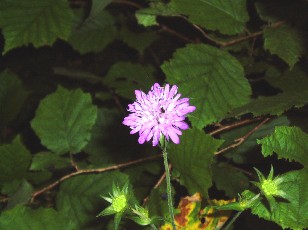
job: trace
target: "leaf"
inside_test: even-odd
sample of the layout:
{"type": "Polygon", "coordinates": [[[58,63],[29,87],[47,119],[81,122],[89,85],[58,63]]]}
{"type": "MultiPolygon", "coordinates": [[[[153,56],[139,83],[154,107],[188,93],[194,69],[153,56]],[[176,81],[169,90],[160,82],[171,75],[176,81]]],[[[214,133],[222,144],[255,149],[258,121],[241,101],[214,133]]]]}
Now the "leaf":
{"type": "Polygon", "coordinates": [[[58,87],[56,91],[42,99],[36,113],[35,117],[31,122],[31,126],[40,139],[42,144],[52,151],[59,154],[70,153],[79,153],[86,145],[90,139],[92,126],[94,125],[97,114],[97,108],[92,103],[90,94],[84,93],[79,89],[71,91],[61,87],[58,87]]]}
{"type": "Polygon", "coordinates": [[[165,62],[161,67],[170,83],[178,85],[179,89],[183,96],[191,98],[191,103],[198,108],[190,118],[192,125],[200,129],[207,125],[220,120],[224,118],[230,110],[245,104],[249,101],[249,97],[251,90],[249,83],[244,77],[243,69],[241,65],[236,59],[226,52],[207,45],[189,45],[176,51],[173,57],[169,62],[165,62]]]}
{"type": "Polygon", "coordinates": [[[17,76],[9,71],[5,71],[1,72],[0,77],[0,117],[1,117],[0,122],[0,127],[4,127],[8,125],[16,116],[20,111],[28,95],[28,91],[25,90],[22,84],[22,83],[17,76]]]}
{"type": "MultiPolygon", "coordinates": [[[[275,118],[267,122],[263,125],[246,139],[243,143],[234,149],[230,149],[224,156],[232,159],[235,163],[239,164],[256,162],[259,156],[258,156],[253,152],[258,146],[256,140],[264,137],[267,135],[271,134],[274,130],[276,126],[289,125],[289,121],[286,116],[280,116],[282,117],[275,118]]],[[[224,144],[222,148],[231,144],[237,139],[245,135],[260,123],[262,121],[257,121],[259,122],[240,127],[221,134],[221,138],[225,140],[224,144]]]]}
{"type": "Polygon", "coordinates": [[[153,75],[154,73],[154,68],[151,66],[147,66],[139,64],[136,64],[128,62],[118,62],[111,67],[103,81],[107,85],[111,88],[115,89],[116,93],[125,98],[135,99],[134,91],[137,89],[143,90],[147,92],[150,88],[156,81],[153,75]]]}
{"type": "Polygon", "coordinates": [[[67,40],[70,35],[73,19],[73,14],[69,7],[67,0],[29,0],[25,1],[13,0],[2,0],[0,3],[0,26],[4,35],[5,43],[3,54],[7,53],[11,49],[32,43],[37,48],[46,45],[51,45],[59,38],[67,40]]]}
{"type": "Polygon", "coordinates": [[[91,12],[90,13],[89,17],[91,17],[91,18],[96,16],[97,15],[106,8],[106,6],[112,2],[112,0],[92,0],[91,12]]]}
{"type": "Polygon", "coordinates": [[[76,50],[83,54],[90,52],[94,52],[96,53],[102,51],[109,43],[115,39],[116,33],[116,29],[114,24],[114,20],[111,14],[106,11],[96,12],[95,16],[87,18],[85,21],[78,25],[76,27],[73,31],[71,36],[68,41],[72,46],[76,50]]]}
{"type": "Polygon", "coordinates": [[[31,161],[31,154],[24,146],[21,142],[19,136],[14,139],[14,141],[10,144],[8,144],[0,146],[0,185],[5,182],[10,182],[15,179],[22,179],[27,171],[30,165],[31,161]]]}
{"type": "Polygon", "coordinates": [[[34,210],[23,206],[17,206],[12,209],[6,211],[1,214],[0,219],[0,229],[21,230],[54,230],[56,229],[63,230],[65,229],[70,230],[77,229],[72,226],[71,221],[66,220],[65,216],[61,214],[53,209],[49,208],[39,208],[34,210]]]}
{"type": "Polygon", "coordinates": [[[171,145],[169,151],[169,158],[174,168],[180,172],[180,183],[185,186],[188,190],[191,195],[196,192],[200,192],[203,196],[207,197],[207,192],[208,188],[212,186],[212,179],[211,166],[214,154],[214,153],[223,142],[222,140],[217,140],[210,136],[203,133],[205,132],[195,129],[185,131],[181,140],[181,145],[171,145]]]}
{"type": "Polygon", "coordinates": [[[189,21],[195,24],[200,25],[207,29],[212,30],[218,30],[224,34],[236,34],[241,32],[244,30],[245,24],[249,18],[246,9],[246,0],[228,1],[204,0],[197,0],[193,1],[187,0],[172,0],[169,4],[170,8],[179,14],[185,15],[188,17],[189,21]]]}
{"type": "Polygon", "coordinates": [[[304,39],[303,35],[297,30],[287,25],[284,25],[277,28],[267,27],[264,30],[263,37],[264,35],[264,48],[270,51],[271,54],[278,55],[282,59],[289,64],[291,69],[305,50],[304,39]]]}
{"type": "Polygon", "coordinates": [[[273,208],[273,212],[271,213],[267,204],[257,199],[255,206],[254,204],[251,209],[252,213],[258,216],[267,220],[272,221],[278,224],[283,228],[300,229],[304,229],[308,227],[308,201],[306,198],[308,195],[308,186],[307,182],[308,178],[308,171],[305,169],[297,171],[292,171],[284,174],[280,176],[284,181],[279,185],[281,190],[287,194],[288,200],[286,201],[282,201],[276,200],[273,208]]]}
{"type": "Polygon", "coordinates": [[[308,149],[308,134],[304,133],[300,128],[296,127],[291,127],[281,126],[275,128],[275,132],[271,135],[260,140],[256,140],[258,144],[262,144],[262,153],[265,157],[270,156],[275,152],[278,156],[279,159],[284,158],[290,161],[294,160],[302,164],[306,167],[308,167],[308,157],[307,153],[308,149]]]}
{"type": "Polygon", "coordinates": [[[36,154],[35,154],[32,160],[30,170],[43,170],[47,169],[52,168],[58,169],[63,168],[70,166],[71,166],[70,160],[67,158],[65,158],[50,152],[41,152],[36,154]]]}
{"type": "Polygon", "coordinates": [[[233,166],[226,164],[223,163],[219,164],[213,164],[212,168],[213,180],[215,184],[217,189],[225,192],[225,194],[229,197],[234,197],[241,192],[248,188],[249,184],[249,181],[246,175],[232,167],[233,166]]]}
{"type": "Polygon", "coordinates": [[[94,227],[95,225],[99,229],[105,229],[99,224],[93,225],[93,222],[97,222],[104,223],[100,218],[95,218],[99,213],[107,204],[100,196],[107,196],[111,192],[112,184],[115,183],[121,187],[123,185],[128,181],[128,177],[124,174],[119,172],[107,172],[102,174],[98,174],[80,175],[67,180],[61,184],[59,193],[58,193],[56,202],[57,204],[57,209],[62,213],[69,217],[75,223],[77,227],[76,229],[95,229],[93,228],[89,228],[90,226],[94,227]]]}
{"type": "Polygon", "coordinates": [[[19,204],[25,204],[30,200],[33,190],[33,188],[31,184],[25,180],[22,180],[16,192],[9,197],[8,203],[6,208],[9,209],[19,204]]]}
{"type": "Polygon", "coordinates": [[[270,76],[265,79],[275,87],[280,88],[283,92],[278,94],[274,96],[266,97],[259,97],[256,99],[251,100],[251,102],[241,107],[234,109],[230,115],[231,116],[238,116],[247,113],[252,113],[256,116],[268,114],[275,115],[279,115],[293,107],[299,108],[303,106],[308,103],[308,91],[306,86],[308,83],[308,79],[305,72],[301,71],[296,68],[293,68],[292,71],[289,71],[282,75],[274,76],[270,76]]]}

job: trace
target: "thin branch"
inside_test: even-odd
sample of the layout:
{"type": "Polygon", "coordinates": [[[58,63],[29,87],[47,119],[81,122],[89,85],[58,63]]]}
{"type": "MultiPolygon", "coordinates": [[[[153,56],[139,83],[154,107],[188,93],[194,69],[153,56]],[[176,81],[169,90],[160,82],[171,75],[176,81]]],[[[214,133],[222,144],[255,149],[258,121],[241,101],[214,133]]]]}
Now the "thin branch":
{"type": "Polygon", "coordinates": [[[161,31],[164,31],[176,36],[177,37],[178,37],[184,41],[190,43],[196,43],[195,41],[181,34],[165,25],[161,25],[161,31]]]}
{"type": "Polygon", "coordinates": [[[4,203],[8,201],[10,199],[7,197],[1,197],[0,199],[0,203],[4,203]]]}
{"type": "Polygon", "coordinates": [[[243,120],[241,121],[236,122],[229,125],[227,125],[223,126],[223,125],[219,128],[209,133],[209,135],[214,135],[221,132],[235,128],[246,124],[252,123],[254,122],[262,119],[262,117],[255,117],[257,118],[243,120]]]}
{"type": "Polygon", "coordinates": [[[62,177],[58,180],[51,184],[33,193],[32,194],[31,202],[38,196],[47,191],[52,189],[64,181],[78,175],[84,174],[95,173],[101,173],[109,171],[123,168],[140,163],[156,159],[161,157],[163,155],[161,154],[153,156],[152,156],[145,158],[143,158],[128,162],[103,168],[94,169],[90,169],[80,170],[66,175],[62,177]]]}
{"type": "MultiPolygon", "coordinates": [[[[151,191],[159,187],[164,180],[166,176],[166,172],[163,173],[163,174],[152,189],[151,190],[151,191]]],[[[148,195],[145,199],[144,197],[143,204],[144,206],[147,202],[149,198],[149,197],[148,195]]],[[[169,171],[173,170],[172,169],[172,165],[170,163],[169,165],[169,171]]]]}
{"type": "Polygon", "coordinates": [[[267,118],[265,119],[259,124],[246,134],[243,136],[235,140],[235,143],[228,146],[214,153],[216,155],[220,154],[227,151],[227,150],[232,149],[240,145],[251,135],[267,122],[271,118],[267,118]]]}

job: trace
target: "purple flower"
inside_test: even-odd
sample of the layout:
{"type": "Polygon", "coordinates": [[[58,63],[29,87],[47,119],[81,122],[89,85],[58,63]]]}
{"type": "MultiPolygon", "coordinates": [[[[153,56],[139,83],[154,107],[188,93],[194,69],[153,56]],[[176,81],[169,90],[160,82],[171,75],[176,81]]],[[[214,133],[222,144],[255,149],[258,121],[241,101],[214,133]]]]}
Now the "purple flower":
{"type": "Polygon", "coordinates": [[[124,118],[123,124],[128,126],[132,129],[130,135],[139,132],[139,137],[138,142],[142,145],[145,141],[149,142],[153,137],[152,143],[155,147],[159,142],[161,135],[165,136],[167,140],[171,139],[175,144],[179,144],[180,140],[178,136],[182,134],[181,129],[185,130],[189,128],[188,124],[184,122],[185,118],[187,114],[192,112],[197,108],[194,106],[190,106],[189,102],[189,98],[184,98],[180,99],[181,94],[177,94],[178,87],[174,84],[170,90],[170,85],[167,83],[165,87],[161,87],[158,83],[155,83],[147,94],[139,90],[135,90],[137,100],[133,103],[128,105],[128,111],[131,112],[128,116],[124,118]]]}

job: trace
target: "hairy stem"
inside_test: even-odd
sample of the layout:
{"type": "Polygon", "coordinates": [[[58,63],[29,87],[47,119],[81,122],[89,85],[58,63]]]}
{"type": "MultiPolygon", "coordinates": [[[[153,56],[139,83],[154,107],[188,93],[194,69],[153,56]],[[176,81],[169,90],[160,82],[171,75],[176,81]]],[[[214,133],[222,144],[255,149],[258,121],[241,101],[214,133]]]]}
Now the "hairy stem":
{"type": "Polygon", "coordinates": [[[168,201],[169,213],[171,218],[171,222],[173,229],[174,230],[176,230],[176,227],[174,221],[173,203],[172,200],[171,185],[170,178],[170,174],[168,162],[166,147],[166,145],[165,143],[163,150],[164,165],[166,174],[167,191],[168,201]]]}

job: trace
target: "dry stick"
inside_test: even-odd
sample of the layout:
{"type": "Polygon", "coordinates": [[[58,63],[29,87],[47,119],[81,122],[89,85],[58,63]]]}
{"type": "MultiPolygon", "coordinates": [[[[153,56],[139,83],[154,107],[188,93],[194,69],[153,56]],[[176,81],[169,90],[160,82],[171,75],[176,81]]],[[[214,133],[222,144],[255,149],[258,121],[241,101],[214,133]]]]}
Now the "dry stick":
{"type": "Polygon", "coordinates": [[[1,197],[0,199],[0,203],[3,203],[8,201],[10,199],[7,197],[1,197]]]}
{"type": "Polygon", "coordinates": [[[66,175],[62,177],[58,180],[51,184],[37,191],[32,194],[31,202],[38,196],[43,193],[49,190],[50,190],[64,181],[68,179],[81,174],[96,173],[100,173],[104,172],[118,169],[130,166],[136,164],[156,159],[162,156],[162,154],[158,154],[160,155],[151,156],[146,158],[143,158],[136,160],[120,164],[107,167],[103,168],[93,169],[80,170],[66,175]]]}
{"type": "Polygon", "coordinates": [[[222,126],[219,128],[209,133],[209,135],[214,135],[221,132],[232,129],[233,128],[241,126],[247,124],[252,123],[254,122],[262,119],[262,117],[255,117],[257,118],[243,120],[241,121],[236,122],[229,125],[222,126]]]}
{"type": "Polygon", "coordinates": [[[246,139],[256,131],[262,126],[269,120],[271,119],[269,118],[264,119],[260,124],[259,124],[246,134],[243,136],[235,140],[235,143],[228,146],[214,153],[216,155],[220,154],[228,150],[236,147],[243,143],[246,139]]]}
{"type": "MultiPolygon", "coordinates": [[[[159,187],[164,180],[166,176],[166,172],[163,173],[163,174],[152,189],[153,190],[159,187]]],[[[144,206],[147,202],[149,198],[149,197],[148,195],[145,199],[144,197],[143,204],[144,206]]],[[[172,169],[172,165],[170,163],[169,165],[169,171],[173,170],[172,169]]]]}

